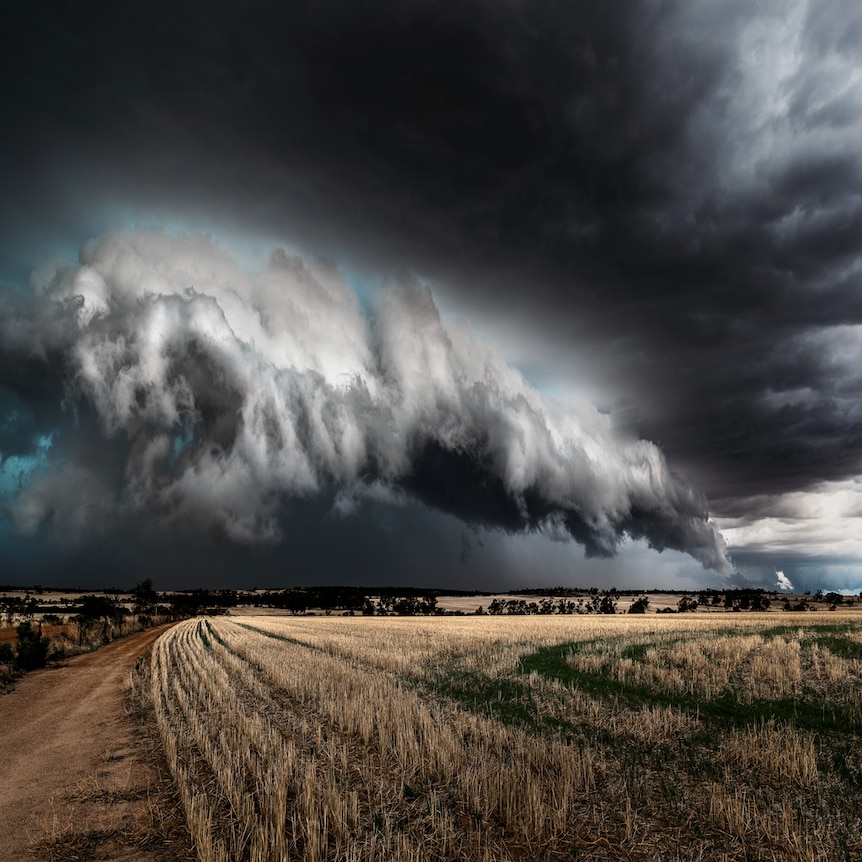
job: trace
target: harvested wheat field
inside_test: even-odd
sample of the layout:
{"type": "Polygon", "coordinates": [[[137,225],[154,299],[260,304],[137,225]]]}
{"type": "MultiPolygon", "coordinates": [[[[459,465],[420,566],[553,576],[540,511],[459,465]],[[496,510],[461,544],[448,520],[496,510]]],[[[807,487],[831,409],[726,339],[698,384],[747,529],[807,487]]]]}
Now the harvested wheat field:
{"type": "Polygon", "coordinates": [[[153,650],[150,671],[156,718],[200,860],[549,860],[592,859],[669,860],[849,860],[862,858],[862,773],[859,768],[862,721],[862,622],[835,612],[790,620],[771,615],[744,616],[398,619],[236,617],[190,620],[163,634],[153,650]]]}

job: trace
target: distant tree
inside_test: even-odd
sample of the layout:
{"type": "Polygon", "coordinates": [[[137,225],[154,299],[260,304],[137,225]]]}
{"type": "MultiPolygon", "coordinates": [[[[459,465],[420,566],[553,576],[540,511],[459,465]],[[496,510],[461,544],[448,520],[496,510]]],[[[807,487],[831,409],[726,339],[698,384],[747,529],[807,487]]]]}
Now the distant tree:
{"type": "Polygon", "coordinates": [[[769,608],[771,601],[765,594],[756,594],[751,599],[751,611],[765,611],[769,608]]]}
{"type": "Polygon", "coordinates": [[[598,606],[598,612],[602,614],[616,614],[617,603],[613,596],[609,593],[602,596],[598,606]]]}
{"type": "Polygon", "coordinates": [[[136,584],[132,591],[135,613],[140,614],[149,614],[158,600],[158,595],[153,586],[153,581],[148,578],[136,584]]]}
{"type": "Polygon", "coordinates": [[[684,596],[677,602],[677,608],[680,613],[697,611],[698,603],[696,598],[689,596],[684,596]]]}
{"type": "Polygon", "coordinates": [[[92,619],[112,618],[118,615],[118,607],[115,601],[106,596],[100,595],[85,595],[75,603],[79,606],[79,614],[92,619]]]}
{"type": "Polygon", "coordinates": [[[381,599],[381,604],[388,612],[400,615],[434,615],[437,611],[437,600],[435,596],[408,596],[400,598],[390,597],[381,599]]]}
{"type": "Polygon", "coordinates": [[[646,596],[641,596],[633,602],[626,613],[633,614],[645,614],[651,600],[646,596]]]}
{"type": "Polygon", "coordinates": [[[94,595],[85,595],[75,603],[79,605],[79,613],[73,617],[73,621],[78,624],[79,644],[83,643],[89,633],[101,625],[101,636],[103,640],[107,640],[112,621],[116,619],[122,614],[116,602],[106,596],[94,595]]]}
{"type": "Polygon", "coordinates": [[[801,597],[796,603],[792,603],[789,599],[785,601],[783,608],[784,611],[799,612],[809,611],[809,606],[801,597]]]}

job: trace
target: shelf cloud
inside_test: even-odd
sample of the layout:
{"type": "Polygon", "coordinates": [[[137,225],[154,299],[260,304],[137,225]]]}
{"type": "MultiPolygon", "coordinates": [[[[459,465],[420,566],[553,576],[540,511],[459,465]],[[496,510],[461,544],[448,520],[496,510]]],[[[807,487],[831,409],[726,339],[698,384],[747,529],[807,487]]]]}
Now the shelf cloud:
{"type": "Polygon", "coordinates": [[[34,534],[47,519],[78,535],[131,515],[158,529],[217,530],[234,543],[279,543],[287,500],[325,499],[342,518],[370,499],[395,505],[409,498],[453,515],[468,524],[514,533],[539,531],[583,545],[588,556],[611,557],[625,537],[645,540],[652,548],[681,550],[721,574],[730,570],[722,538],[709,519],[705,497],[671,470],[658,446],[615,429],[610,417],[586,403],[561,403],[535,390],[492,346],[476,338],[463,321],[443,322],[429,287],[407,280],[380,290],[368,312],[336,267],[276,249],[261,272],[247,271],[211,238],[136,232],[109,235],[84,246],[77,266],[39,272],[32,293],[6,305],[0,320],[4,368],[27,366],[29,376],[48,378],[37,390],[77,418],[55,442],[49,457],[7,506],[17,529],[34,534]],[[100,440],[114,449],[109,459],[100,450],[100,440]]]}
{"type": "MultiPolygon", "coordinates": [[[[90,535],[108,523],[186,530],[152,556],[207,575],[210,562],[196,562],[186,538],[207,529],[246,550],[237,561],[308,538],[290,565],[313,572],[328,541],[301,513],[334,518],[351,537],[322,577],[336,577],[360,556],[370,575],[431,582],[458,566],[464,521],[483,534],[464,564],[464,582],[490,584],[507,566],[528,580],[616,582],[633,544],[646,581],[676,586],[679,569],[644,546],[697,549],[698,559],[722,569],[723,554],[705,512],[715,517],[741,579],[768,588],[782,570],[798,589],[862,589],[855,508],[862,461],[862,8],[850,0],[675,0],[629,4],[502,0],[370,2],[208,3],[206,8],[160,0],[137,4],[93,0],[86,4],[16,4],[0,34],[4,128],[0,146],[0,304],[4,309],[0,396],[0,489],[16,520],[0,516],[0,547],[41,555],[46,578],[67,565],[42,539],[49,534],[90,535]],[[612,552],[621,536],[639,536],[610,562],[586,561],[548,540],[568,536],[596,555],[612,552]],[[409,546],[373,528],[393,511],[416,528],[409,546]],[[63,489],[76,487],[87,502],[61,516],[63,489]],[[172,351],[140,340],[149,332],[164,332],[172,351]],[[49,261],[72,261],[92,236],[75,268],[62,272],[49,261]]],[[[126,534],[107,532],[101,547],[123,569],[126,534]]],[[[720,583],[694,563],[687,584],[720,583]]],[[[279,581],[283,558],[273,550],[269,569],[279,581]]]]}

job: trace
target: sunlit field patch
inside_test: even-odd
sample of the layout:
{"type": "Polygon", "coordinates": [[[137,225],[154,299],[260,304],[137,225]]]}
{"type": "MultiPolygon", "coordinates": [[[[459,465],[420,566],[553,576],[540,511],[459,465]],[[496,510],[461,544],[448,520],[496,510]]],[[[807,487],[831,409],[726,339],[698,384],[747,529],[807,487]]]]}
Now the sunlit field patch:
{"type": "Polygon", "coordinates": [[[832,613],[777,627],[774,617],[437,618],[405,619],[235,617],[186,621],[161,638],[153,653],[151,670],[156,716],[201,860],[508,860],[605,859],[850,860],[862,854],[862,776],[858,752],[862,725],[862,622],[832,613]]]}

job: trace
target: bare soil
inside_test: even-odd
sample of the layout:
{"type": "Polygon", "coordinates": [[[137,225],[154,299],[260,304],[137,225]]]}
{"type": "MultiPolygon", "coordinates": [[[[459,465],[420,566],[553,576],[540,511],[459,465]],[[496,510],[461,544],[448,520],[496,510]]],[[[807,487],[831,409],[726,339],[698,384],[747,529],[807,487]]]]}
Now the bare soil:
{"type": "MultiPolygon", "coordinates": [[[[76,636],[78,628],[76,624],[42,624],[39,628],[40,633],[44,636],[50,639],[62,637],[72,638],[76,636]]],[[[15,645],[17,642],[17,632],[15,628],[0,628],[0,643],[6,642],[15,645]]]]}
{"type": "MultiPolygon", "coordinates": [[[[173,802],[168,779],[162,772],[143,718],[131,710],[126,680],[136,661],[169,625],[125,637],[92,653],[71,658],[61,666],[32,672],[16,682],[13,689],[0,697],[0,857],[6,862],[37,859],[142,862],[188,858],[188,841],[176,841],[176,829],[165,822],[164,801],[173,802]]],[[[181,822],[181,813],[174,810],[175,820],[181,822]]]]}

